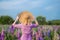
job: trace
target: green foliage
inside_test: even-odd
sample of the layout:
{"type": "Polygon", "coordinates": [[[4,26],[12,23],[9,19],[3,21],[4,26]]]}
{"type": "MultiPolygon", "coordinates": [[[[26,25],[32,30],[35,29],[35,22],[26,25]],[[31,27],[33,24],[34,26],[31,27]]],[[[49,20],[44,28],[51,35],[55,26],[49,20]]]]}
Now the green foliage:
{"type": "Polygon", "coordinates": [[[50,20],[52,21],[48,21],[48,25],[60,25],[60,20],[50,20]]]}
{"type": "MultiPolygon", "coordinates": [[[[39,25],[47,25],[45,24],[50,25],[60,25],[60,20],[51,20],[47,22],[45,17],[41,16],[37,16],[39,17],[36,17],[37,22],[38,20],[39,25]]],[[[0,24],[4,24],[2,25],[7,24],[12,24],[14,21],[12,17],[8,16],[0,16],[0,24]]],[[[36,23],[34,21],[31,23],[36,23]]],[[[19,23],[19,21],[15,22],[18,23],[19,23]]]]}
{"type": "Polygon", "coordinates": [[[44,40],[51,40],[47,35],[45,38],[44,36],[44,40]]]}
{"type": "Polygon", "coordinates": [[[42,16],[39,16],[36,18],[40,26],[41,25],[45,25],[46,23],[46,18],[42,16]]]}
{"type": "Polygon", "coordinates": [[[37,32],[39,30],[37,28],[33,28],[33,30],[37,32]]]}
{"type": "Polygon", "coordinates": [[[57,32],[60,36],[60,27],[57,31],[57,32]]]}
{"type": "Polygon", "coordinates": [[[16,36],[11,34],[12,33],[8,33],[6,32],[5,36],[5,40],[17,40],[17,37],[16,36]]]}
{"type": "Polygon", "coordinates": [[[53,39],[54,35],[54,31],[52,31],[51,30],[50,35],[51,40],[53,39]]]}
{"type": "MultiPolygon", "coordinates": [[[[51,20],[47,22],[45,17],[41,16],[37,16],[39,17],[36,17],[37,21],[38,21],[39,25],[47,25],[45,24],[50,25],[60,25],[60,20],[51,20]]],[[[33,21],[33,23],[34,23],[34,22],[33,21]]]]}
{"type": "Polygon", "coordinates": [[[53,40],[54,35],[54,31],[51,31],[50,33],[50,37],[46,36],[45,35],[44,40],[53,40]]]}
{"type": "Polygon", "coordinates": [[[8,16],[0,16],[0,24],[12,24],[14,20],[13,19],[12,17],[8,16]]]}
{"type": "Polygon", "coordinates": [[[48,21],[48,25],[52,25],[52,21],[48,21]]]}
{"type": "Polygon", "coordinates": [[[0,33],[2,29],[0,26],[0,33]]]}

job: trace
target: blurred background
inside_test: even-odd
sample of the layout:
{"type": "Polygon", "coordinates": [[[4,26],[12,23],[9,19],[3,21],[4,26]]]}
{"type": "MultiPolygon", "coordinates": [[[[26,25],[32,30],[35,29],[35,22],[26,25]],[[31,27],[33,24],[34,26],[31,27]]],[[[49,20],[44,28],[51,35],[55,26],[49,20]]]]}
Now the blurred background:
{"type": "MultiPolygon", "coordinates": [[[[32,29],[32,40],[60,40],[60,0],[0,0],[0,40],[20,40],[20,38],[22,34],[20,29],[15,28],[11,25],[14,21],[17,15],[22,12],[24,11],[28,11],[32,13],[38,22],[39,23],[39,27],[32,29]]],[[[31,23],[36,23],[34,21],[31,23]]],[[[18,22],[17,21],[17,23],[18,23],[18,22]]]]}
{"type": "MultiPolygon", "coordinates": [[[[46,21],[48,25],[48,23],[56,24],[55,23],[59,25],[60,24],[60,9],[59,8],[60,8],[60,5],[59,4],[60,4],[60,1],[59,0],[0,0],[0,20],[4,20],[4,23],[6,20],[4,20],[6,17],[1,18],[1,16],[7,16],[8,18],[7,18],[8,19],[9,17],[11,17],[10,21],[12,19],[12,21],[15,20],[16,16],[21,12],[23,11],[28,11],[31,12],[37,18],[38,17],[38,20],[40,20],[40,21],[46,21]],[[43,20],[41,20],[42,18],[43,20]],[[41,16],[41,19],[40,19],[41,16]],[[10,16],[8,17],[8,16],[10,16]]],[[[43,22],[41,22],[43,24],[43,22]]],[[[1,22],[0,23],[1,24],[1,22]]],[[[8,20],[7,21],[8,21],[8,20]]],[[[6,24],[6,23],[5,23],[6,24]]],[[[8,24],[8,23],[7,23],[8,24]]]]}

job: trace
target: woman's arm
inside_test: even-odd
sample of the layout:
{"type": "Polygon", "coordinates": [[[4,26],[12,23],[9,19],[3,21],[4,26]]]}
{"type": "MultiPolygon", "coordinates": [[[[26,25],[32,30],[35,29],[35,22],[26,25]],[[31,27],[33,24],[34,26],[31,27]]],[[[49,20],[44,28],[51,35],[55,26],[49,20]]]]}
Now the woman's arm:
{"type": "Polygon", "coordinates": [[[17,17],[13,24],[12,23],[13,27],[20,28],[21,28],[21,24],[15,24],[18,20],[19,19],[17,15],[17,17]]]}
{"type": "Polygon", "coordinates": [[[36,25],[38,25],[38,23],[36,19],[35,20],[36,25]]]}
{"type": "Polygon", "coordinates": [[[31,25],[32,28],[36,28],[38,25],[38,24],[37,20],[34,20],[35,22],[36,23],[31,25]]]}
{"type": "Polygon", "coordinates": [[[11,25],[15,25],[15,24],[18,20],[19,19],[18,16],[17,17],[13,24],[11,25]]]}
{"type": "Polygon", "coordinates": [[[23,26],[20,24],[14,24],[13,27],[17,28],[21,28],[23,26]]]}

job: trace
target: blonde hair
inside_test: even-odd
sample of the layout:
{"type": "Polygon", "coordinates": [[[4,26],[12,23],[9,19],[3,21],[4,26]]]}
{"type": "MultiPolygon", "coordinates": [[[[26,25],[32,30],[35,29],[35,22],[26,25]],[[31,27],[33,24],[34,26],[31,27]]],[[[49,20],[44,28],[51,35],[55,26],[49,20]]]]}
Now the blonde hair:
{"type": "Polygon", "coordinates": [[[23,23],[24,25],[24,23],[27,24],[32,22],[34,18],[32,14],[33,13],[31,13],[27,11],[23,11],[25,12],[21,12],[18,16],[19,18],[19,22],[23,23]]]}

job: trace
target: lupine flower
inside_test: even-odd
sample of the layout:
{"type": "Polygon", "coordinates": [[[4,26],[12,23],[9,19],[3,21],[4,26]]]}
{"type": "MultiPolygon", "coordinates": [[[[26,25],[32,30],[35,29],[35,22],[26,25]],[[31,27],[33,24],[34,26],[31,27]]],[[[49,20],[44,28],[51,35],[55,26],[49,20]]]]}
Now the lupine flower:
{"type": "Polygon", "coordinates": [[[36,40],[39,40],[40,39],[39,34],[39,32],[36,32],[36,40]]]}
{"type": "Polygon", "coordinates": [[[11,25],[10,31],[13,35],[14,33],[14,29],[16,29],[12,26],[11,25]]]}
{"type": "Polygon", "coordinates": [[[54,35],[53,40],[58,40],[58,33],[57,35],[56,31],[54,31],[54,35]]]}
{"type": "Polygon", "coordinates": [[[16,35],[17,35],[18,40],[20,40],[20,35],[21,37],[20,32],[20,30],[18,30],[16,35]]]}
{"type": "Polygon", "coordinates": [[[3,40],[4,40],[5,35],[4,32],[5,32],[3,28],[2,29],[1,35],[2,39],[3,40]]]}
{"type": "Polygon", "coordinates": [[[46,32],[43,32],[43,36],[46,36],[46,32]]]}
{"type": "Polygon", "coordinates": [[[43,40],[43,37],[39,35],[38,31],[36,34],[36,40],[43,40]]]}
{"type": "Polygon", "coordinates": [[[39,40],[44,40],[43,37],[39,37],[39,40]]]}
{"type": "Polygon", "coordinates": [[[38,32],[40,32],[40,27],[38,27],[38,32]]]}
{"type": "Polygon", "coordinates": [[[47,36],[50,37],[50,32],[52,31],[48,30],[47,32],[47,36]]]}
{"type": "Polygon", "coordinates": [[[32,36],[36,36],[35,33],[36,33],[33,29],[32,34],[32,36]]]}
{"type": "Polygon", "coordinates": [[[43,40],[43,36],[41,30],[39,33],[39,40],[43,40]]]}
{"type": "Polygon", "coordinates": [[[31,33],[32,37],[31,35],[32,39],[33,40],[35,40],[36,35],[34,30],[32,30],[32,35],[31,33]]]}
{"type": "Polygon", "coordinates": [[[38,39],[36,40],[43,40],[42,29],[42,27],[38,27],[38,39]]]}
{"type": "Polygon", "coordinates": [[[58,28],[57,26],[53,26],[53,28],[56,32],[58,28]]]}

